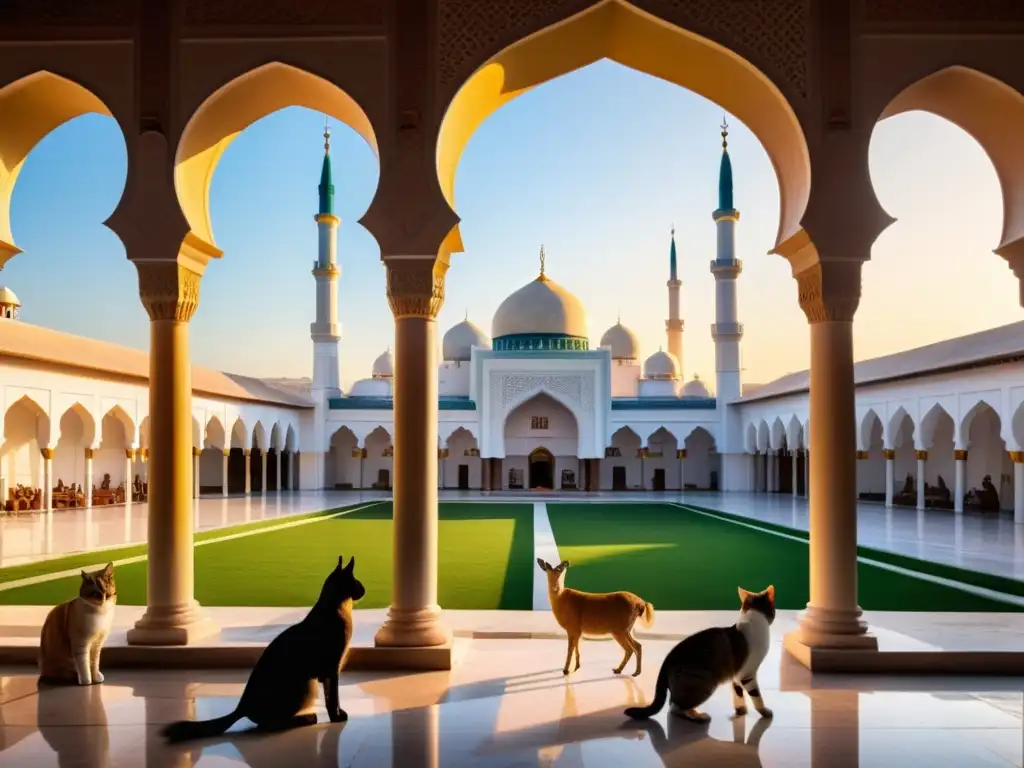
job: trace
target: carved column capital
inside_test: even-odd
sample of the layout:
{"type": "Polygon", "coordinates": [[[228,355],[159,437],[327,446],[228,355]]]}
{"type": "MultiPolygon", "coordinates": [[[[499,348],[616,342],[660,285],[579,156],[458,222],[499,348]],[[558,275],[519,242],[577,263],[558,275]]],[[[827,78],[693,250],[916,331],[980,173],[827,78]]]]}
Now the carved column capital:
{"type": "Polygon", "coordinates": [[[435,319],[444,301],[444,282],[448,264],[431,256],[426,258],[396,258],[384,259],[387,272],[387,296],[395,318],[412,317],[435,319]]]}
{"type": "Polygon", "coordinates": [[[188,322],[198,308],[201,274],[176,261],[135,261],[139,276],[139,284],[141,300],[151,320],[173,320],[188,322]]]}
{"type": "Polygon", "coordinates": [[[136,457],[136,451],[133,449],[125,449],[125,455],[127,460],[131,460],[133,461],[136,457]]]}
{"type": "Polygon", "coordinates": [[[895,460],[895,450],[891,449],[884,449],[883,452],[884,459],[887,461],[891,461],[895,460]]]}
{"type": "Polygon", "coordinates": [[[94,457],[94,449],[90,448],[84,448],[84,458],[87,460],[92,460],[94,457]]]}
{"type": "Polygon", "coordinates": [[[227,458],[230,457],[231,449],[222,449],[222,451],[223,457],[227,458]]]}
{"type": "Polygon", "coordinates": [[[55,449],[49,448],[41,448],[40,451],[43,458],[47,460],[53,460],[55,453],[55,449]]]}
{"type": "Polygon", "coordinates": [[[966,461],[968,458],[968,450],[956,449],[954,452],[954,457],[956,461],[966,461]]]}
{"type": "Polygon", "coordinates": [[[800,306],[810,323],[837,321],[851,322],[859,305],[861,293],[861,261],[826,262],[819,261],[794,274],[798,283],[798,298],[800,306]]]}
{"type": "Polygon", "coordinates": [[[203,449],[199,447],[193,447],[193,456],[196,457],[200,457],[202,453],[203,449]]]}
{"type": "Polygon", "coordinates": [[[928,450],[915,450],[915,456],[917,460],[922,461],[927,461],[928,457],[928,450]]]}
{"type": "Polygon", "coordinates": [[[249,458],[251,454],[251,449],[243,449],[243,455],[247,458],[249,458]]]}
{"type": "Polygon", "coordinates": [[[856,453],[856,460],[865,460],[869,459],[870,455],[868,451],[864,451],[858,450],[856,453]]]}

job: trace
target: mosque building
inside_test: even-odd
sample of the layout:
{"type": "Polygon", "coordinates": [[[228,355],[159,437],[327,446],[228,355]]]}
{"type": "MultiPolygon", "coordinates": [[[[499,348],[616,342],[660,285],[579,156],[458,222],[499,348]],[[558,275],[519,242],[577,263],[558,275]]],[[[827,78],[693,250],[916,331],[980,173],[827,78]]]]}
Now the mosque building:
{"type": "MultiPolygon", "coordinates": [[[[712,214],[718,246],[709,266],[716,282],[714,378],[687,375],[679,259],[674,228],[668,246],[666,338],[661,348],[644,358],[636,335],[620,320],[592,344],[584,304],[549,273],[542,246],[537,277],[508,296],[496,309],[488,333],[467,317],[443,333],[438,380],[438,485],[463,490],[648,491],[722,490],[806,495],[813,458],[809,456],[809,380],[806,370],[755,388],[743,382],[738,285],[743,266],[736,253],[733,171],[723,124],[717,205],[712,214]]],[[[373,363],[370,374],[343,392],[337,296],[339,266],[329,134],[327,130],[318,193],[318,255],[312,266],[316,299],[310,330],[313,356],[312,379],[256,379],[193,366],[194,494],[264,493],[280,489],[388,489],[393,485],[393,357],[387,349],[373,363]]],[[[892,506],[1009,509],[1024,520],[1024,322],[856,364],[859,498],[892,506]]],[[[11,289],[0,287],[0,379],[5,428],[0,451],[0,499],[12,511],[144,501],[148,452],[148,353],[20,322],[20,303],[11,289]]]]}

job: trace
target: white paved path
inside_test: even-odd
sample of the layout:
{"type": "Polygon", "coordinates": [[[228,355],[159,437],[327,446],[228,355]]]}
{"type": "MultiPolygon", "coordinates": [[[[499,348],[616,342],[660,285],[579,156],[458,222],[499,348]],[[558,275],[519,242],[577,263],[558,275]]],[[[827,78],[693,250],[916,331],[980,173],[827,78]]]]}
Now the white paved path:
{"type": "Polygon", "coordinates": [[[547,505],[543,502],[533,503],[534,517],[534,560],[532,564],[534,576],[533,587],[533,610],[551,611],[547,588],[547,576],[536,563],[536,558],[541,558],[553,565],[557,565],[561,561],[547,511],[547,505]]]}

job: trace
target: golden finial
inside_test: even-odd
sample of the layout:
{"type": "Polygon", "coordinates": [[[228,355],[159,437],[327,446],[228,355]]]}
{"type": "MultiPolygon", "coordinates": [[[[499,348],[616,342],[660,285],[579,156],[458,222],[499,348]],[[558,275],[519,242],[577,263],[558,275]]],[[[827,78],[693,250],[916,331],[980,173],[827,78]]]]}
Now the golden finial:
{"type": "Polygon", "coordinates": [[[464,321],[468,321],[468,306],[465,310],[464,321]]]}
{"type": "Polygon", "coordinates": [[[540,262],[540,278],[545,278],[545,264],[546,258],[543,243],[540,248],[540,252],[539,256],[540,262]]]}
{"type": "Polygon", "coordinates": [[[325,124],[324,131],[323,135],[325,140],[324,148],[325,150],[325,154],[329,153],[330,145],[330,137],[329,118],[325,115],[325,124]]]}
{"type": "Polygon", "coordinates": [[[621,309],[619,309],[617,313],[617,324],[621,324],[621,309]]]}
{"type": "Polygon", "coordinates": [[[721,127],[722,131],[721,135],[722,137],[722,141],[723,151],[727,151],[727,145],[728,127],[727,120],[723,114],[723,121],[721,127]]]}

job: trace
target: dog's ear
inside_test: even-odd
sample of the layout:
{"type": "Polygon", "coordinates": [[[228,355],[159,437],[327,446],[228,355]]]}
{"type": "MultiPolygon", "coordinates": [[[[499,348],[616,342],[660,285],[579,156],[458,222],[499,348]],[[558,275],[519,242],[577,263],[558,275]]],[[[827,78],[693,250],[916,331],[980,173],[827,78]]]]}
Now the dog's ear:
{"type": "Polygon", "coordinates": [[[538,557],[537,559],[537,563],[542,571],[548,571],[551,567],[543,559],[538,557]]]}

